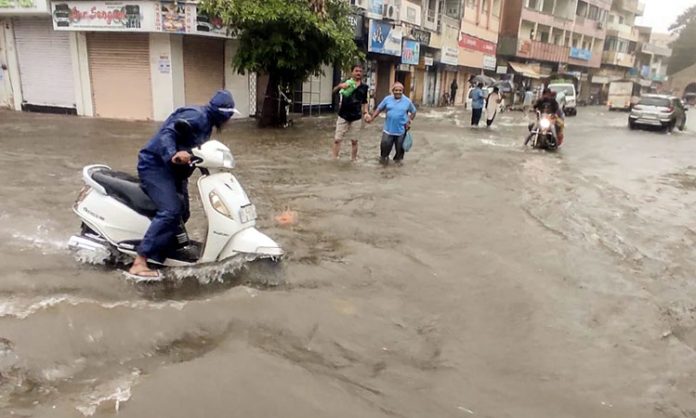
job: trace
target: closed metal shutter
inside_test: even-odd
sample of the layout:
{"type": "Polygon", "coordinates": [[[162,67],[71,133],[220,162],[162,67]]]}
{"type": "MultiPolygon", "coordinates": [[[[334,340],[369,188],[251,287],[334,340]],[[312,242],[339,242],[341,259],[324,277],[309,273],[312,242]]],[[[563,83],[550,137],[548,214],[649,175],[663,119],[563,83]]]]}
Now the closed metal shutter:
{"type": "Polygon", "coordinates": [[[23,99],[26,104],[32,105],[69,108],[75,108],[75,93],[72,62],[70,48],[69,33],[54,31],[51,20],[42,18],[14,18],[13,24],[20,75],[20,81],[23,99]]]}
{"type": "Polygon", "coordinates": [[[215,91],[224,88],[225,40],[198,36],[183,36],[183,50],[185,93],[185,100],[187,105],[200,105],[208,103],[215,91]]]}
{"type": "Polygon", "coordinates": [[[147,34],[105,33],[87,33],[88,55],[95,115],[101,117],[127,119],[152,119],[153,111],[149,56],[149,38],[147,34]]]}

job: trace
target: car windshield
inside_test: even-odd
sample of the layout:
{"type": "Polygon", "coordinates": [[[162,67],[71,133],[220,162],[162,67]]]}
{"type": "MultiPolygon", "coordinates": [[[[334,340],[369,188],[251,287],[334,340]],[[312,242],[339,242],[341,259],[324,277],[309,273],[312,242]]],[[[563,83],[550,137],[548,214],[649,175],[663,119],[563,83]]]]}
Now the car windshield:
{"type": "Polygon", "coordinates": [[[549,89],[557,93],[563,92],[565,95],[570,96],[574,95],[574,90],[572,85],[549,85],[549,89]]]}
{"type": "Polygon", "coordinates": [[[653,97],[645,97],[641,98],[638,104],[641,105],[645,106],[668,107],[670,106],[670,100],[665,98],[653,97]]]}

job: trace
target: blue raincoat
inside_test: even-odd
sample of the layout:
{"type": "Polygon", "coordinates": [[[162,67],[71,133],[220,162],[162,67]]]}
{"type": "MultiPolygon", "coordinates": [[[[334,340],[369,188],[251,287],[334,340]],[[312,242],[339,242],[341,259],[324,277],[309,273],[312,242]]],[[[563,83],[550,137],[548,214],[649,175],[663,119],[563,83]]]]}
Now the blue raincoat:
{"type": "Polygon", "coordinates": [[[208,140],[214,127],[219,127],[236,113],[234,100],[230,92],[220,89],[206,106],[180,108],[170,115],[155,135],[139,153],[137,169],[142,187],[157,207],[157,212],[138,249],[138,254],[159,262],[163,261],[176,243],[175,236],[181,223],[188,221],[189,213],[187,182],[193,171],[188,165],[173,164],[171,160],[178,151],[190,151],[208,140]]]}

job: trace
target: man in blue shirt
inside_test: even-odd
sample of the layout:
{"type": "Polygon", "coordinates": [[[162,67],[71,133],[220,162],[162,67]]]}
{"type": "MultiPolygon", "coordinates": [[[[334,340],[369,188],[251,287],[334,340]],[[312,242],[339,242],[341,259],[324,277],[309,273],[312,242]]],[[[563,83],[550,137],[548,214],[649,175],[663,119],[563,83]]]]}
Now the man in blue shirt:
{"type": "Polygon", "coordinates": [[[483,83],[478,83],[478,84],[472,93],[472,115],[471,122],[472,126],[478,126],[481,118],[485,102],[486,96],[482,89],[483,87],[483,83]]]}
{"type": "Polygon", "coordinates": [[[403,94],[404,87],[400,82],[396,82],[392,87],[392,95],[385,97],[373,113],[365,120],[370,123],[383,111],[387,111],[380,148],[381,148],[380,162],[387,164],[392,148],[395,148],[394,161],[402,161],[404,156],[403,142],[406,132],[410,127],[410,125],[416,114],[416,108],[408,97],[403,94]]]}

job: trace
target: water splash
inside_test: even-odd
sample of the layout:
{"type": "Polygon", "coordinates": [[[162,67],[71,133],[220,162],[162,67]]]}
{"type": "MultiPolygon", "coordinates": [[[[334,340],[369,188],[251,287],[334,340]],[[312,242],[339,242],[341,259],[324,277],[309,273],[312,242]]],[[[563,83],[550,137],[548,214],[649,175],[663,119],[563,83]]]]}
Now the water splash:
{"type": "Polygon", "coordinates": [[[106,309],[111,309],[125,307],[135,309],[161,309],[170,308],[180,310],[186,305],[186,301],[166,301],[160,302],[138,301],[119,301],[107,303],[101,302],[95,300],[67,295],[56,295],[46,298],[38,299],[18,300],[6,301],[0,302],[0,318],[7,317],[11,317],[19,319],[24,319],[40,311],[46,310],[61,304],[66,304],[70,306],[76,306],[84,304],[96,305],[106,309]]]}
{"type": "Polygon", "coordinates": [[[243,272],[249,270],[252,263],[267,260],[275,262],[277,259],[270,257],[260,257],[256,255],[246,254],[238,254],[230,258],[221,262],[168,269],[165,272],[165,279],[182,281],[193,278],[201,284],[222,283],[231,279],[240,278],[243,272]]]}
{"type": "Polygon", "coordinates": [[[85,396],[84,403],[75,407],[80,412],[86,417],[94,415],[98,410],[106,412],[111,411],[118,413],[120,408],[121,403],[128,401],[132,395],[131,389],[137,382],[140,372],[139,370],[134,370],[130,374],[118,379],[107,382],[98,386],[91,392],[85,396]]]}

